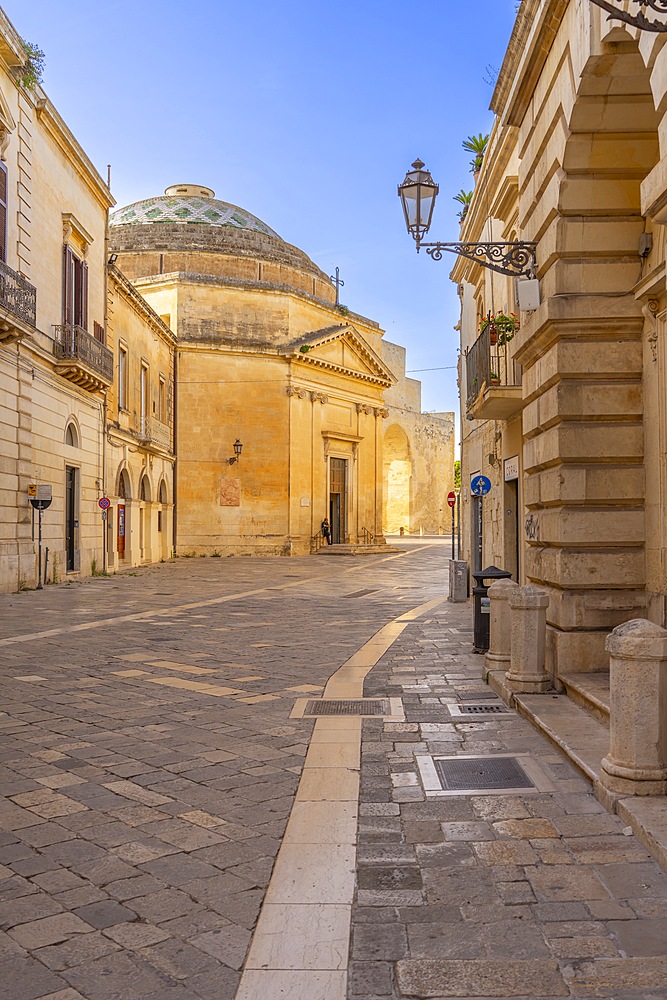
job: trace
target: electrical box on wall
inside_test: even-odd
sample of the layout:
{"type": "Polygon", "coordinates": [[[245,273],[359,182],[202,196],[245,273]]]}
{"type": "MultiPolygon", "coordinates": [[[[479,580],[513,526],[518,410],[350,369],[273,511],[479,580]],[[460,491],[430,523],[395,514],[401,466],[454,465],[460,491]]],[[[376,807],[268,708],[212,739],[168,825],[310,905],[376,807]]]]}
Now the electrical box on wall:
{"type": "Polygon", "coordinates": [[[534,278],[517,278],[515,282],[516,300],[520,311],[534,311],[540,306],[540,284],[538,279],[534,278]]]}

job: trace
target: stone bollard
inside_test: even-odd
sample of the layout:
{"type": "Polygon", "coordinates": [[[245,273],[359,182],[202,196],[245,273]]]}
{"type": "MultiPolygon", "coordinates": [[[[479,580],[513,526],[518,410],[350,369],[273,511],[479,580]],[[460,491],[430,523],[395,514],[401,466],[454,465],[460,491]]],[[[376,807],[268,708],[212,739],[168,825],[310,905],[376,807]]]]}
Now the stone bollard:
{"type": "Polygon", "coordinates": [[[549,603],[549,597],[545,592],[532,584],[517,588],[509,597],[508,601],[511,617],[511,645],[510,668],[506,675],[506,686],[514,693],[536,694],[546,692],[551,686],[551,679],[545,668],[546,622],[546,609],[549,603]]]}
{"type": "Polygon", "coordinates": [[[509,596],[519,590],[519,586],[513,581],[506,579],[493,582],[488,589],[488,595],[490,599],[490,628],[489,649],[485,655],[486,666],[488,670],[503,669],[507,670],[510,666],[511,634],[511,614],[508,602],[509,596]]]}
{"type": "Polygon", "coordinates": [[[645,619],[634,619],[615,628],[606,640],[605,647],[610,656],[610,751],[603,760],[600,781],[610,791],[624,795],[663,795],[667,793],[667,655],[667,630],[645,619]]]}

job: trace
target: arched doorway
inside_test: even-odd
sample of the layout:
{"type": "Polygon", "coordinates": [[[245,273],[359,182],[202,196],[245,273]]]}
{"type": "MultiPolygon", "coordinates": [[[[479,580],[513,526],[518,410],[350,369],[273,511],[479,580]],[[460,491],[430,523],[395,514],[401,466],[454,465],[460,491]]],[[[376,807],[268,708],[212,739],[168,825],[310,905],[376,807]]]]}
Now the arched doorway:
{"type": "Polygon", "coordinates": [[[116,549],[119,561],[124,561],[126,557],[126,541],[128,536],[127,501],[131,500],[131,486],[129,474],[127,469],[120,469],[118,475],[117,480],[116,493],[118,497],[118,501],[116,515],[116,549]]]}
{"type": "Polygon", "coordinates": [[[169,529],[167,504],[168,506],[168,494],[166,482],[162,479],[159,486],[158,495],[158,499],[159,505],[157,513],[157,526],[159,551],[162,559],[169,559],[169,541],[170,533],[169,529]]]}
{"type": "Polygon", "coordinates": [[[383,532],[390,534],[399,534],[402,527],[407,534],[410,530],[412,499],[411,491],[412,465],[409,441],[406,433],[398,424],[392,424],[385,433],[383,447],[383,532]]]}
{"type": "Polygon", "coordinates": [[[151,511],[151,485],[147,474],[145,473],[141,476],[140,483],[139,531],[139,537],[140,557],[142,561],[150,561],[150,540],[152,524],[151,511]]]}

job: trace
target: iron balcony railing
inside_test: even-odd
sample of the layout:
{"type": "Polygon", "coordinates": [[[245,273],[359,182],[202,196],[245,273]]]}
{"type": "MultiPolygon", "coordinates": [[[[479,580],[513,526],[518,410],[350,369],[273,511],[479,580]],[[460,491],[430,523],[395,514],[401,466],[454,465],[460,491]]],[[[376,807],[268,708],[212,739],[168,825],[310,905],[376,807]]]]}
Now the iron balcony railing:
{"type": "Polygon", "coordinates": [[[515,363],[510,355],[510,349],[507,343],[491,343],[491,332],[488,326],[479,336],[466,353],[467,397],[467,409],[471,408],[481,391],[493,388],[517,387],[521,385],[521,366],[515,363]]]}
{"type": "Polygon", "coordinates": [[[77,361],[85,365],[111,384],[113,380],[113,374],[114,360],[112,351],[81,327],[73,324],[54,326],[54,354],[56,358],[77,361]]]}
{"type": "Polygon", "coordinates": [[[36,327],[36,288],[4,262],[0,260],[0,305],[9,311],[16,318],[34,328],[36,327]]]}
{"type": "Polygon", "coordinates": [[[154,417],[143,415],[140,419],[140,436],[142,440],[156,445],[166,450],[171,450],[171,427],[154,417]]]}

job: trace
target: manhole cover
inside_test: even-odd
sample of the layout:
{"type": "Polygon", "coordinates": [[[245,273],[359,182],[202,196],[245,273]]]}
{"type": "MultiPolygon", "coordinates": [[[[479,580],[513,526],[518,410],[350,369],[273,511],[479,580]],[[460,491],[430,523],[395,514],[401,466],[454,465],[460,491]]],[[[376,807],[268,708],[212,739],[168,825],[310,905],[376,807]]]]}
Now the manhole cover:
{"type": "Polygon", "coordinates": [[[304,714],[312,716],[333,715],[379,716],[392,715],[389,699],[347,700],[332,700],[312,700],[307,703],[304,714]]]}
{"type": "Polygon", "coordinates": [[[460,701],[472,701],[476,702],[489,700],[498,701],[498,697],[494,691],[486,689],[478,691],[472,690],[459,693],[458,697],[460,701]]]}
{"type": "Polygon", "coordinates": [[[477,791],[491,789],[535,788],[534,784],[514,756],[489,758],[434,759],[435,768],[442,788],[447,790],[466,791],[477,791]]]}

